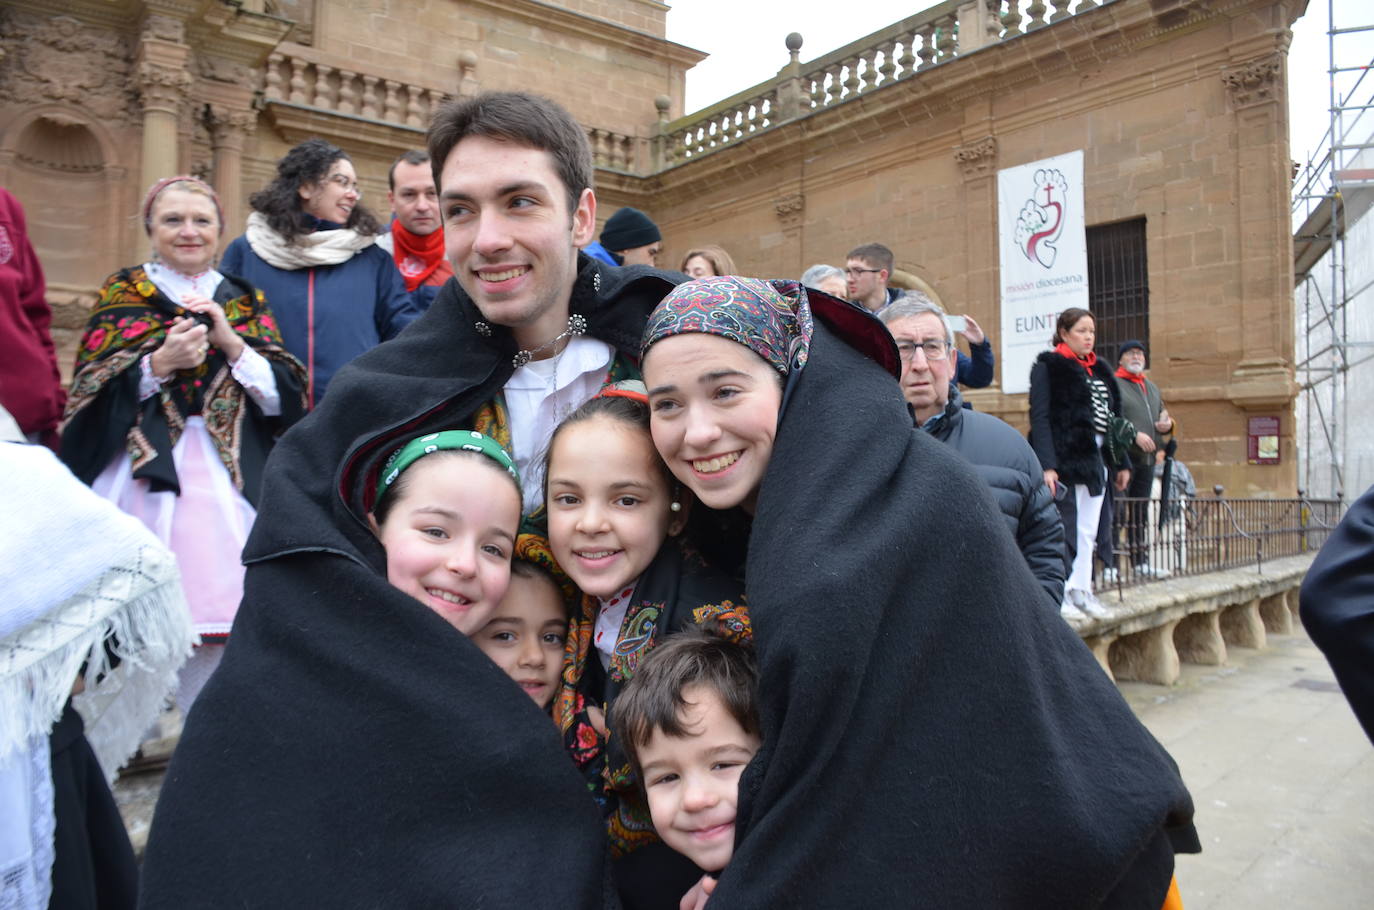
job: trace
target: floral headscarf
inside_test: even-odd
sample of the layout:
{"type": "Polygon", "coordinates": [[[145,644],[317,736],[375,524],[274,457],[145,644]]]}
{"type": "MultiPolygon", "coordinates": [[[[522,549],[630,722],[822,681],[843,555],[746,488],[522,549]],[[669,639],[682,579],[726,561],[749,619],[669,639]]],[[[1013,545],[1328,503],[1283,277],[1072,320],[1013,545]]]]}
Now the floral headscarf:
{"type": "Polygon", "coordinates": [[[743,344],[766,361],[784,376],[800,370],[806,363],[813,326],[812,316],[805,290],[793,280],[765,280],[731,276],[698,279],[679,285],[655,308],[647,323],[641,346],[641,358],[655,342],[672,335],[694,333],[715,335],[743,344]]]}

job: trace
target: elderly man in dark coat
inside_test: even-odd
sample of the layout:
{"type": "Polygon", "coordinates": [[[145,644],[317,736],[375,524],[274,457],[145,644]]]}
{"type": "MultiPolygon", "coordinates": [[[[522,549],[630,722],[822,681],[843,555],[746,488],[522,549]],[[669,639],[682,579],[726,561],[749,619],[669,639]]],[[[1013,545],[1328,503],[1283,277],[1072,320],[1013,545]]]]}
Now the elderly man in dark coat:
{"type": "MultiPolygon", "coordinates": [[[[1145,375],[1146,351],[1142,341],[1131,339],[1120,346],[1118,367],[1115,375],[1120,396],[1122,416],[1131,422],[1137,432],[1130,454],[1131,476],[1125,495],[1132,499],[1144,499],[1150,497],[1154,476],[1155,452],[1164,450],[1165,436],[1173,433],[1174,423],[1163,403],[1160,389],[1145,375]]],[[[1131,503],[1124,515],[1130,556],[1137,575],[1160,576],[1169,574],[1166,569],[1151,565],[1145,546],[1146,511],[1141,503],[1131,503]]]]}
{"type": "Polygon", "coordinates": [[[1034,451],[1014,428],[995,417],[965,409],[953,381],[957,370],[957,348],[942,309],[922,293],[907,292],[879,315],[896,341],[902,362],[901,389],[915,414],[917,426],[956,449],[974,468],[990,489],[1025,560],[1056,609],[1063,598],[1065,577],[1063,526],[1034,451]]]}

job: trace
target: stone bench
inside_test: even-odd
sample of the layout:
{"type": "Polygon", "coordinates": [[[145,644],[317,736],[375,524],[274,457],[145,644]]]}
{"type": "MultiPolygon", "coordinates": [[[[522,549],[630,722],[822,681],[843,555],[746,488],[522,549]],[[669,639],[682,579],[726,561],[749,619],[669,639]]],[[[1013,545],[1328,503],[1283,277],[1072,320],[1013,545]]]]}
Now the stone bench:
{"type": "Polygon", "coordinates": [[[1316,552],[1265,561],[1262,574],[1251,566],[1144,584],[1120,591],[1110,588],[1097,592],[1101,601],[1112,613],[1111,617],[1070,623],[1114,681],[1131,680],[1170,685],[1179,678],[1181,661],[1206,665],[1224,665],[1228,646],[1264,649],[1267,634],[1291,634],[1298,623],[1298,589],[1316,552]]]}

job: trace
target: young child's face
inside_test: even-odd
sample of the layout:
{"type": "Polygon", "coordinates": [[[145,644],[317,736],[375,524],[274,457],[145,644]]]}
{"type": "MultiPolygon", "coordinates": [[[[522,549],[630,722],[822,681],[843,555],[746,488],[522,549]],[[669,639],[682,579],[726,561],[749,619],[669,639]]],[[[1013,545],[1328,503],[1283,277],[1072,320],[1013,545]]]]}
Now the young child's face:
{"type": "Polygon", "coordinates": [[[664,842],[708,872],[717,872],[725,867],[733,854],[739,779],[743,770],[761,746],[759,736],[745,732],[712,689],[690,685],[682,693],[688,704],[682,719],[690,735],[676,738],[656,730],[637,751],[653,824],[664,842]]]}
{"type": "Polygon", "coordinates": [[[613,418],[599,415],[569,426],[558,434],[550,460],[548,483],[548,520],[550,544],[556,559],[583,592],[609,598],[635,582],[654,558],[669,532],[681,521],[670,510],[670,491],[649,434],[613,418]]]}
{"type": "Polygon", "coordinates": [[[527,693],[541,709],[546,709],[555,696],[561,671],[568,624],[561,594],[554,582],[541,572],[532,577],[512,574],[506,594],[483,629],[473,636],[474,643],[527,693]]]}
{"type": "Polygon", "coordinates": [[[386,552],[388,581],[426,605],[467,636],[482,628],[505,592],[510,578],[510,564],[520,513],[520,500],[515,488],[495,464],[488,465],[476,457],[439,455],[425,456],[406,471],[406,484],[377,533],[386,552]]]}

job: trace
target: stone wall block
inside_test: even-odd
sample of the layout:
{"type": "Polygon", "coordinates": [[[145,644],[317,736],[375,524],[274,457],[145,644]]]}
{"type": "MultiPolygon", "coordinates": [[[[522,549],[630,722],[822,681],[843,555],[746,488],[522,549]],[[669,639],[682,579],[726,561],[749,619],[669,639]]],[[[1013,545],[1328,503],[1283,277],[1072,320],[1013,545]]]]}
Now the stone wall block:
{"type": "Polygon", "coordinates": [[[1174,630],[1174,644],[1180,660],[1197,664],[1214,666],[1225,665],[1227,658],[1227,650],[1220,626],[1220,614],[1215,611],[1190,614],[1183,618],[1174,630]]]}
{"type": "Polygon", "coordinates": [[[1267,641],[1264,623],[1260,614],[1260,598],[1255,598],[1247,602],[1229,607],[1221,615],[1220,626],[1223,637],[1228,644],[1239,647],[1258,649],[1266,647],[1267,641]]]}
{"type": "Polygon", "coordinates": [[[1118,639],[1111,645],[1108,656],[1112,673],[1116,680],[1133,680],[1171,686],[1178,678],[1180,673],[1179,655],[1174,644],[1173,633],[1180,620],[1170,620],[1164,624],[1118,639]]]}

